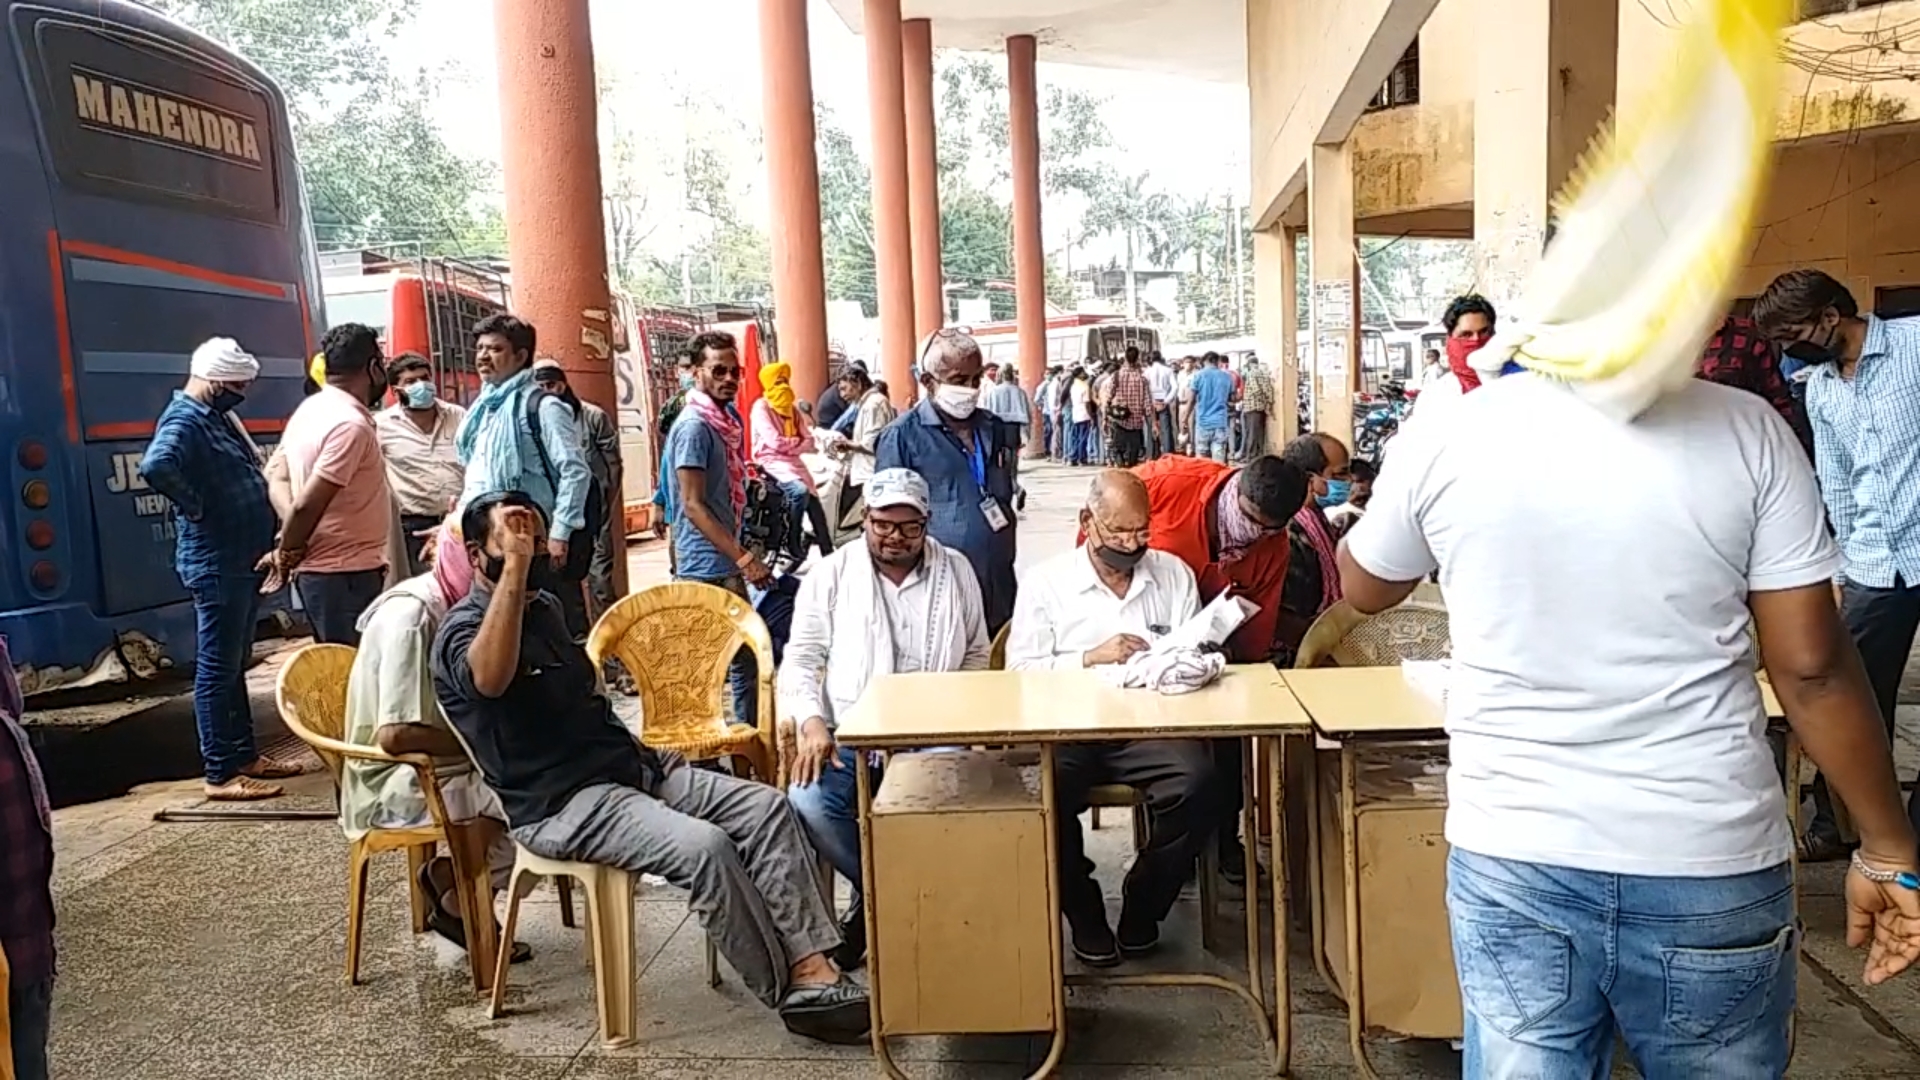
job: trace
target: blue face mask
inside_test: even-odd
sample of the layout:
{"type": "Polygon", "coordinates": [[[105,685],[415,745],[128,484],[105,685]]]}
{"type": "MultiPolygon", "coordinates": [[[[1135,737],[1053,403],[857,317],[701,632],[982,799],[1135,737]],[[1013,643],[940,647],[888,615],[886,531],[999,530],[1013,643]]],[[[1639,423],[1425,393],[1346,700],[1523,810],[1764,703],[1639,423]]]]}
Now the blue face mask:
{"type": "Polygon", "coordinates": [[[420,381],[408,385],[401,393],[408,408],[419,410],[431,408],[436,400],[436,387],[432,382],[420,381]]]}
{"type": "Polygon", "coordinates": [[[695,384],[694,376],[690,373],[686,372],[682,372],[679,377],[679,386],[682,391],[689,390],[693,388],[695,384]]]}
{"type": "Polygon", "coordinates": [[[1326,481],[1328,490],[1324,495],[1317,496],[1317,504],[1324,509],[1345,504],[1349,499],[1351,492],[1351,481],[1342,479],[1330,479],[1326,481]]]}

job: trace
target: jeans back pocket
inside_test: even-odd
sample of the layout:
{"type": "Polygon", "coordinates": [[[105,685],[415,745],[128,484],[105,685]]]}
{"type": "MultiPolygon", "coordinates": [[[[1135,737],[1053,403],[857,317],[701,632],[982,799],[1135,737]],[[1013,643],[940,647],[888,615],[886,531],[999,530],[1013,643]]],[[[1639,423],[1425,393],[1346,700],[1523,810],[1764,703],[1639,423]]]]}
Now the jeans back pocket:
{"type": "Polygon", "coordinates": [[[1684,1036],[1727,1045],[1755,1024],[1777,1014],[1783,1021],[1791,1008],[1794,965],[1788,962],[1793,953],[1797,930],[1789,925],[1761,945],[1727,949],[1662,948],[1660,952],[1665,974],[1667,1024],[1684,1036]]]}
{"type": "Polygon", "coordinates": [[[1510,1039],[1547,1019],[1571,999],[1573,944],[1567,934],[1514,915],[1492,923],[1464,919],[1455,922],[1456,963],[1464,1005],[1479,1021],[1510,1039]]]}

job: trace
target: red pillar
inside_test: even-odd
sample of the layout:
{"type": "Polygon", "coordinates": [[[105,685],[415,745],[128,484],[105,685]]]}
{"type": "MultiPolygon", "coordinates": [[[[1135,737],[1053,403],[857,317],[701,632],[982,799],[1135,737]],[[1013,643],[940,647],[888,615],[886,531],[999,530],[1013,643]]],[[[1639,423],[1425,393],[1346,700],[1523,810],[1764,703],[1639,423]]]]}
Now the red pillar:
{"type": "Polygon", "coordinates": [[[916,340],[946,325],[946,313],[943,276],[931,23],[928,19],[911,19],[902,24],[905,115],[916,340]]]}
{"type": "Polygon", "coordinates": [[[539,351],[559,359],[575,392],[614,415],[618,407],[612,374],[610,304],[604,229],[593,56],[587,0],[495,0],[495,22],[507,236],[512,266],[514,310],[537,327],[539,351]]]}
{"type": "Polygon", "coordinates": [[[793,365],[793,384],[800,399],[816,400],[827,383],[827,339],[821,216],[806,0],[759,0],[759,24],[763,77],[763,123],[772,216],[771,242],[772,274],[780,358],[793,365]]]}
{"type": "Polygon", "coordinates": [[[1046,364],[1046,315],[1045,272],[1041,220],[1041,186],[1039,120],[1037,97],[1036,40],[1032,35],[1020,35],[1007,38],[1009,108],[1013,193],[1013,219],[1016,309],[1020,381],[1031,392],[1039,386],[1046,364]]]}
{"type": "Polygon", "coordinates": [[[894,403],[903,407],[914,397],[910,369],[915,360],[913,276],[909,218],[908,176],[900,0],[865,0],[863,30],[866,45],[872,134],[872,186],[876,299],[880,325],[881,368],[894,403]]]}

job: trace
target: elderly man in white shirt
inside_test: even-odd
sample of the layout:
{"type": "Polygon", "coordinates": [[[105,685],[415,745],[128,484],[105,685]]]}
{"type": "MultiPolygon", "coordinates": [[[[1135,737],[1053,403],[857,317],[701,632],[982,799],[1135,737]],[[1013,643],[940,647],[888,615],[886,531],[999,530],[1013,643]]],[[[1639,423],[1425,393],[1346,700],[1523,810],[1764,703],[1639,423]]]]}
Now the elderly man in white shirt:
{"type": "MultiPolygon", "coordinates": [[[[1085,965],[1105,967],[1154,950],[1160,929],[1207,838],[1215,833],[1220,809],[1211,756],[1205,742],[1186,740],[1139,740],[1068,745],[1057,748],[1055,777],[1062,908],[1070,926],[1073,952],[1085,965]],[[1090,788],[1103,783],[1126,783],[1144,794],[1150,821],[1149,836],[1125,879],[1117,939],[1107,920],[1104,900],[1085,852],[1079,816],[1087,807],[1090,788]]],[[[1143,482],[1131,472],[1107,469],[1096,478],[1079,518],[1085,544],[1037,565],[1024,576],[1010,627],[1006,658],[1009,670],[1070,670],[1122,663],[1201,611],[1195,574],[1177,557],[1149,548],[1149,495],[1143,482]]]]}
{"type": "Polygon", "coordinates": [[[965,556],[927,536],[930,495],[926,479],[911,470],[895,468],[876,471],[866,487],[865,544],[848,544],[817,563],[804,578],[796,598],[791,631],[777,679],[780,743],[790,767],[789,797],[815,848],[854,886],[857,895],[842,928],[844,943],[833,957],[843,970],[858,967],[865,950],[865,927],[858,890],[862,878],[855,788],[859,754],[835,745],[833,733],[839,715],[854,705],[874,675],[987,669],[990,650],[979,583],[965,556]]]}

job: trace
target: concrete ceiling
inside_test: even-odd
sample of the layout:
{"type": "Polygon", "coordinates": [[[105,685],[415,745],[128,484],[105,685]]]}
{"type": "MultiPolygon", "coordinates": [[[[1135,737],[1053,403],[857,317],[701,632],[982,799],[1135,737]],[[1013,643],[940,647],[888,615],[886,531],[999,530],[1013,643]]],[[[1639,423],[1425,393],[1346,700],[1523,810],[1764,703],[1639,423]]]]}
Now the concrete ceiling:
{"type": "MultiPolygon", "coordinates": [[[[936,47],[999,51],[1009,35],[1032,34],[1037,38],[1040,61],[1159,73],[1240,85],[1246,82],[1246,0],[902,0],[903,18],[930,18],[936,47]]],[[[828,0],[830,6],[856,34],[862,29],[864,0],[828,0]]]]}

